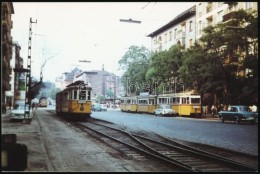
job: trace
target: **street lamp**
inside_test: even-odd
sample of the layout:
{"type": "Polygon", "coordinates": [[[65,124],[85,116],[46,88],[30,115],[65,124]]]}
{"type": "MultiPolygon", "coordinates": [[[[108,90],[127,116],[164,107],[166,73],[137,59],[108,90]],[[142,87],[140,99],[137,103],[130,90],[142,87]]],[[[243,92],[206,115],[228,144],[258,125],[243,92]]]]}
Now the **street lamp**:
{"type": "Polygon", "coordinates": [[[140,24],[141,22],[142,21],[132,20],[131,18],[129,19],[120,19],[120,22],[125,22],[132,23],[136,23],[140,24]]]}
{"type": "Polygon", "coordinates": [[[79,60],[79,62],[90,63],[91,63],[91,61],[85,60],[79,60]]]}

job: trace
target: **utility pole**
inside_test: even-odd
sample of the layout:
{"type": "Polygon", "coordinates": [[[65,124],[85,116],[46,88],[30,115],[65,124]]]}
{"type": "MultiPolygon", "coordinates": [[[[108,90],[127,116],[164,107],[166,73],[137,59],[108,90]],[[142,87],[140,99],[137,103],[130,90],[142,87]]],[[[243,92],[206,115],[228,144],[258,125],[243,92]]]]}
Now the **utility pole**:
{"type": "Polygon", "coordinates": [[[28,54],[27,67],[28,73],[27,71],[26,82],[26,91],[25,106],[24,123],[27,123],[29,119],[31,107],[31,52],[32,36],[32,23],[36,23],[37,23],[37,19],[36,22],[33,22],[32,19],[33,18],[30,18],[29,29],[29,33],[28,50],[28,54]],[[28,117],[27,121],[26,119],[26,114],[28,117]],[[28,106],[28,110],[26,109],[28,106]]]}

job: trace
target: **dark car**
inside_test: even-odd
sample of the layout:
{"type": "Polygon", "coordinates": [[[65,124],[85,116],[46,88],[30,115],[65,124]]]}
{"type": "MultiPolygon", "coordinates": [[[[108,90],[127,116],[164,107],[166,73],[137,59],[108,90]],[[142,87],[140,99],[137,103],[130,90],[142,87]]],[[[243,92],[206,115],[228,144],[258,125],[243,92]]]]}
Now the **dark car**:
{"type": "Polygon", "coordinates": [[[222,123],[227,120],[229,121],[233,121],[237,124],[240,124],[242,120],[243,121],[247,121],[255,124],[257,115],[255,113],[251,112],[250,111],[249,107],[241,105],[233,105],[235,106],[230,106],[227,111],[221,111],[217,114],[219,114],[220,121],[221,119],[222,123]]]}

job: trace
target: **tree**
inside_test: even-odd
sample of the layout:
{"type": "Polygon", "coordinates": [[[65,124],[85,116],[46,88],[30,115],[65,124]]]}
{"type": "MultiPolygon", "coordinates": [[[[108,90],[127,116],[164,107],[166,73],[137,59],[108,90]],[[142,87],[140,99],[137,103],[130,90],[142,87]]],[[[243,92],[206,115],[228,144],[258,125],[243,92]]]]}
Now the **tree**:
{"type": "Polygon", "coordinates": [[[258,52],[256,44],[258,40],[258,31],[253,31],[253,26],[257,30],[257,17],[255,17],[253,13],[248,13],[242,10],[240,10],[233,13],[233,20],[227,23],[223,23],[213,26],[209,26],[204,29],[204,35],[200,38],[198,42],[200,46],[196,45],[186,52],[183,65],[179,71],[186,80],[185,83],[191,84],[192,80],[189,76],[194,76],[190,74],[196,74],[196,79],[195,81],[200,92],[203,93],[210,92],[214,94],[215,104],[220,100],[226,104],[232,103],[233,104],[237,104],[241,103],[248,104],[248,99],[244,96],[254,96],[257,92],[257,84],[258,76],[256,72],[258,68],[257,62],[258,58],[257,54],[258,52]],[[249,74],[245,71],[251,72],[249,74]]]}
{"type": "Polygon", "coordinates": [[[136,46],[130,46],[128,50],[123,57],[119,60],[119,64],[121,69],[125,70],[125,71],[122,77],[122,81],[124,85],[125,91],[138,94],[143,91],[142,85],[146,82],[145,75],[147,71],[149,62],[150,62],[150,51],[146,48],[143,45],[142,47],[136,46]]]}
{"type": "Polygon", "coordinates": [[[151,63],[148,70],[146,74],[146,79],[151,81],[154,83],[156,82],[157,85],[152,85],[157,87],[157,91],[160,93],[164,92],[163,90],[169,91],[171,87],[171,82],[174,77],[180,77],[178,71],[181,66],[182,66],[183,56],[183,48],[177,45],[174,45],[168,50],[153,54],[151,58],[151,63]]]}

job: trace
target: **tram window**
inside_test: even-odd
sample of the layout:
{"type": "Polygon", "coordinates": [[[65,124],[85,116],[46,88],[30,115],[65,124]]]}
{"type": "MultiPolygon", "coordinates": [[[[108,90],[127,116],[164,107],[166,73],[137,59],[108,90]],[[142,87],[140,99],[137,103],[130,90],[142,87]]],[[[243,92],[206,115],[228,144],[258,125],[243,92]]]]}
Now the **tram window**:
{"type": "Polygon", "coordinates": [[[186,101],[188,105],[189,103],[189,97],[187,97],[187,101],[186,101]]]}
{"type": "Polygon", "coordinates": [[[88,100],[91,100],[91,91],[88,91],[88,100]]]}
{"type": "Polygon", "coordinates": [[[77,99],[77,90],[73,90],[73,98],[74,100],[77,99]]]}
{"type": "Polygon", "coordinates": [[[150,105],[154,105],[154,99],[149,99],[149,103],[150,105]]]}
{"type": "Polygon", "coordinates": [[[139,100],[139,104],[148,104],[148,101],[146,100],[139,100]]]}
{"type": "Polygon", "coordinates": [[[179,101],[175,96],[173,99],[172,97],[173,103],[179,103],[179,101]]]}
{"type": "Polygon", "coordinates": [[[191,103],[193,104],[197,103],[195,104],[200,104],[200,98],[191,98],[191,103]]]}
{"type": "Polygon", "coordinates": [[[167,99],[168,98],[161,98],[161,102],[159,98],[159,103],[162,104],[168,104],[167,99]]]}
{"type": "Polygon", "coordinates": [[[131,100],[127,100],[127,104],[130,104],[131,102],[131,100]]]}
{"type": "Polygon", "coordinates": [[[84,90],[80,90],[79,93],[79,100],[86,100],[86,91],[84,90]]]}
{"type": "Polygon", "coordinates": [[[186,104],[187,103],[186,98],[182,98],[182,104],[186,104]]]}
{"type": "Polygon", "coordinates": [[[123,104],[124,104],[124,100],[120,100],[120,103],[123,104]]]}
{"type": "Polygon", "coordinates": [[[132,104],[136,104],[136,100],[132,100],[132,104]]]}
{"type": "Polygon", "coordinates": [[[182,104],[180,102],[180,97],[177,97],[176,99],[176,103],[182,104]]]}
{"type": "Polygon", "coordinates": [[[67,99],[71,100],[72,98],[72,91],[69,91],[69,98],[67,99]]]}

